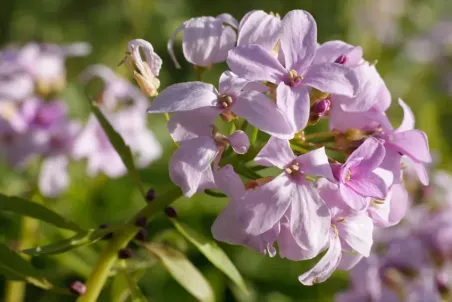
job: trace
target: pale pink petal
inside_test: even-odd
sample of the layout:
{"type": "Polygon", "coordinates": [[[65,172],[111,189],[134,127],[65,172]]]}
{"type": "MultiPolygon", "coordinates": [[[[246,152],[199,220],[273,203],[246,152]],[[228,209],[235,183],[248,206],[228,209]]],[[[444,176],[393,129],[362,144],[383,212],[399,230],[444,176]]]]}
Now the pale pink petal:
{"type": "Polygon", "coordinates": [[[328,241],[328,234],[331,224],[331,217],[328,208],[315,187],[311,183],[307,183],[304,185],[298,185],[291,198],[291,207],[290,226],[291,232],[299,246],[306,251],[306,255],[308,258],[312,258],[319,254],[324,248],[328,241]]]}
{"type": "Polygon", "coordinates": [[[277,88],[277,106],[285,116],[289,123],[291,124],[293,133],[295,133],[305,128],[309,119],[310,102],[309,95],[309,89],[301,85],[297,87],[293,88],[288,86],[281,82],[277,88]]]}
{"type": "Polygon", "coordinates": [[[246,232],[252,235],[257,235],[262,234],[274,227],[279,221],[290,205],[297,190],[297,185],[292,182],[285,174],[281,174],[273,180],[253,190],[248,191],[244,198],[237,215],[238,215],[240,222],[246,226],[246,232]]]}
{"type": "Polygon", "coordinates": [[[185,28],[183,33],[182,42],[183,52],[187,61],[195,65],[206,67],[215,62],[215,57],[219,50],[221,43],[221,39],[223,31],[223,25],[221,21],[211,17],[199,17],[197,18],[193,18],[185,22],[185,28]]]}
{"type": "Polygon", "coordinates": [[[358,160],[360,163],[353,167],[349,167],[352,169],[352,178],[359,178],[373,171],[380,165],[383,160],[385,156],[385,149],[383,145],[383,141],[379,139],[372,137],[368,137],[349,157],[346,162],[345,166],[350,166],[349,163],[358,160]]]}
{"type": "Polygon", "coordinates": [[[175,142],[179,142],[201,136],[211,136],[212,134],[213,126],[218,115],[220,114],[221,110],[215,107],[204,107],[189,111],[177,112],[172,115],[168,123],[168,129],[172,138],[175,142]]]}
{"type": "Polygon", "coordinates": [[[397,128],[396,132],[401,132],[410,130],[414,129],[415,123],[415,118],[413,113],[411,109],[403,100],[399,98],[399,101],[398,99],[399,104],[402,108],[404,113],[403,118],[401,125],[397,128]]]}
{"type": "Polygon", "coordinates": [[[214,173],[215,182],[220,190],[222,191],[232,199],[238,199],[242,198],[246,191],[243,183],[238,174],[236,173],[231,165],[226,165],[219,170],[214,173]]]}
{"type": "Polygon", "coordinates": [[[247,152],[250,145],[249,139],[245,132],[238,130],[228,137],[227,139],[234,151],[239,154],[244,154],[247,152]]]}
{"type": "Polygon", "coordinates": [[[278,238],[277,238],[279,254],[281,258],[286,258],[293,261],[299,261],[308,259],[312,258],[311,252],[305,250],[301,248],[295,239],[290,229],[290,221],[285,215],[281,220],[280,224],[281,228],[278,238]]]}
{"type": "Polygon", "coordinates": [[[329,240],[330,244],[327,252],[315,266],[310,270],[299,276],[299,280],[303,285],[310,286],[319,283],[323,282],[330,277],[337,268],[340,262],[341,258],[341,244],[339,239],[333,230],[331,230],[329,235],[330,239],[329,240]]]}
{"type": "Polygon", "coordinates": [[[241,93],[232,107],[233,112],[240,116],[244,117],[250,124],[271,135],[284,139],[289,139],[293,137],[293,133],[292,128],[286,118],[274,102],[262,93],[251,91],[241,93]]]}
{"type": "Polygon", "coordinates": [[[211,63],[217,63],[226,61],[228,54],[229,50],[230,50],[235,46],[237,38],[237,34],[235,30],[232,27],[223,25],[223,30],[220,39],[218,49],[216,54],[212,56],[211,63]]]}
{"type": "Polygon", "coordinates": [[[68,171],[68,159],[66,155],[57,155],[59,156],[48,157],[43,161],[39,175],[38,185],[40,193],[45,197],[54,198],[60,196],[68,188],[70,181],[70,177],[68,171]]]}
{"type": "Polygon", "coordinates": [[[185,29],[186,22],[185,22],[177,28],[173,33],[170,38],[167,44],[167,47],[170,57],[175,65],[175,66],[177,69],[181,69],[181,67],[174,53],[174,42],[178,34],[185,29]]]}
{"type": "Polygon", "coordinates": [[[220,94],[226,94],[234,97],[238,96],[243,88],[249,81],[245,79],[238,77],[237,75],[230,71],[226,71],[221,74],[219,82],[219,90],[220,94]]]}
{"type": "Polygon", "coordinates": [[[309,86],[324,92],[351,97],[356,95],[359,89],[360,83],[358,78],[356,72],[349,68],[339,64],[333,63],[312,65],[308,68],[306,73],[304,74],[303,85],[309,86]]]}
{"type": "Polygon", "coordinates": [[[345,56],[345,66],[356,65],[361,61],[363,52],[361,47],[356,47],[339,40],[335,40],[333,41],[329,41],[324,43],[317,49],[313,63],[314,64],[328,63],[332,63],[336,61],[341,55],[345,56]]]}
{"type": "Polygon", "coordinates": [[[378,199],[382,199],[386,198],[388,189],[386,184],[382,178],[377,175],[373,173],[368,173],[370,174],[363,175],[358,178],[352,178],[350,181],[346,182],[346,185],[355,192],[360,195],[364,197],[370,197],[378,199]]]}
{"type": "Polygon", "coordinates": [[[342,251],[342,255],[341,260],[339,264],[338,269],[345,270],[349,270],[356,266],[356,265],[363,257],[364,256],[356,252],[348,252],[342,251]]]}
{"type": "Polygon", "coordinates": [[[290,142],[287,140],[280,139],[276,137],[271,137],[255,158],[254,161],[261,165],[270,167],[275,166],[282,169],[287,165],[291,163],[295,158],[294,154],[290,147],[290,142]]]}
{"type": "Polygon", "coordinates": [[[311,176],[324,177],[333,182],[334,178],[324,147],[322,147],[301,155],[296,158],[297,162],[299,162],[301,170],[306,174],[311,176]]]}
{"type": "Polygon", "coordinates": [[[383,80],[382,80],[380,89],[377,95],[377,101],[374,106],[375,109],[381,112],[385,112],[390,106],[392,101],[390,92],[383,80]]]}
{"type": "Polygon", "coordinates": [[[218,148],[216,145],[214,140],[210,137],[201,137],[188,140],[183,142],[173,155],[169,164],[169,172],[171,180],[183,190],[185,196],[190,197],[197,192],[198,188],[203,172],[210,167],[211,162],[213,161],[218,152],[218,148]]]}
{"type": "Polygon", "coordinates": [[[373,223],[372,219],[368,216],[366,212],[365,212],[352,216],[347,216],[344,220],[336,222],[335,224],[339,232],[339,237],[343,240],[354,250],[366,257],[370,256],[370,252],[373,242],[373,223]]]}
{"type": "Polygon", "coordinates": [[[308,12],[301,10],[292,10],[286,14],[281,23],[281,35],[280,39],[281,43],[281,48],[284,53],[285,58],[285,62],[287,69],[293,69],[299,72],[309,66],[314,58],[317,47],[317,28],[315,20],[308,12]]]}
{"type": "Polygon", "coordinates": [[[206,170],[203,171],[200,178],[197,191],[196,192],[202,193],[207,189],[213,189],[217,188],[214,177],[212,169],[213,168],[209,166],[206,170]]]}
{"type": "Polygon", "coordinates": [[[352,209],[359,212],[367,209],[368,205],[369,205],[370,199],[362,196],[356,193],[347,187],[346,185],[340,184],[339,187],[339,192],[344,202],[352,209]]]}
{"type": "Polygon", "coordinates": [[[150,108],[148,109],[148,113],[159,113],[183,111],[187,111],[204,107],[213,107],[217,106],[218,93],[213,85],[200,82],[188,82],[186,83],[181,83],[172,85],[161,92],[153,101],[150,108]]]}
{"type": "Polygon", "coordinates": [[[416,173],[419,178],[420,182],[425,186],[426,186],[429,184],[429,180],[428,171],[426,168],[424,163],[414,162],[414,166],[416,173]]]}
{"type": "Polygon", "coordinates": [[[241,20],[240,24],[237,44],[238,46],[250,44],[257,44],[261,46],[267,50],[271,50],[274,46],[279,38],[280,28],[280,18],[269,14],[261,10],[257,10],[249,13],[241,20]]]}
{"type": "Polygon", "coordinates": [[[217,20],[221,20],[223,23],[227,23],[229,27],[230,26],[234,28],[237,29],[238,29],[239,25],[238,21],[231,15],[227,13],[223,13],[215,17],[217,20]]]}
{"type": "Polygon", "coordinates": [[[240,46],[233,49],[229,52],[227,63],[232,72],[243,78],[253,81],[268,81],[274,83],[278,83],[283,80],[285,75],[287,72],[285,68],[280,64],[276,58],[259,45],[247,45],[243,46],[240,46]]]}
{"type": "Polygon", "coordinates": [[[396,132],[388,137],[388,143],[393,147],[399,152],[417,161],[425,163],[430,163],[432,160],[429,149],[428,139],[426,134],[419,130],[410,130],[402,132],[396,132]]]}

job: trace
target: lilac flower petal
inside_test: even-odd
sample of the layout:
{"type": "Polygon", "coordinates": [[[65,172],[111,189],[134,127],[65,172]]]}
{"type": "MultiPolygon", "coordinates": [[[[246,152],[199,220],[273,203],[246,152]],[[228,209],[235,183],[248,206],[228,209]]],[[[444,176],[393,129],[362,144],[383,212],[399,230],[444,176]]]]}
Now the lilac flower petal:
{"type": "Polygon", "coordinates": [[[285,68],[279,63],[277,59],[270,54],[265,49],[258,45],[246,45],[244,46],[240,46],[233,49],[229,52],[227,63],[232,72],[243,78],[253,81],[268,81],[274,83],[279,83],[284,77],[287,72],[285,68]]]}
{"type": "Polygon", "coordinates": [[[386,153],[384,158],[380,166],[381,168],[390,172],[393,174],[394,183],[401,183],[402,181],[401,168],[401,159],[402,155],[395,150],[394,150],[390,148],[386,148],[386,153]]]}
{"type": "Polygon", "coordinates": [[[423,132],[419,130],[408,130],[410,131],[398,132],[392,134],[389,138],[389,144],[393,147],[399,152],[417,161],[425,163],[430,163],[432,160],[429,149],[428,140],[427,135],[423,132]]]}
{"type": "Polygon", "coordinates": [[[210,137],[199,137],[190,140],[184,141],[172,156],[169,166],[169,172],[171,180],[183,190],[185,196],[190,197],[197,192],[202,174],[211,164],[218,152],[218,148],[216,145],[214,140],[210,137]]]}
{"type": "Polygon", "coordinates": [[[357,215],[351,216],[347,216],[342,222],[338,222],[335,224],[339,232],[340,238],[346,242],[349,246],[362,255],[366,257],[370,256],[370,251],[372,247],[373,241],[373,223],[371,218],[366,213],[362,213],[357,215]]]}
{"type": "Polygon", "coordinates": [[[263,94],[258,92],[251,91],[249,92],[243,92],[237,99],[232,108],[233,112],[240,116],[244,117],[250,124],[271,135],[284,139],[289,139],[293,137],[293,130],[286,118],[273,101],[263,94]]]}
{"type": "Polygon", "coordinates": [[[382,199],[386,198],[387,194],[387,187],[383,179],[377,175],[373,173],[368,173],[370,174],[360,176],[359,178],[353,179],[345,184],[348,186],[348,187],[358,194],[364,197],[370,197],[378,199],[382,199]]]}
{"type": "Polygon", "coordinates": [[[222,22],[226,23],[236,29],[238,29],[239,25],[238,21],[231,15],[227,13],[223,13],[215,17],[217,20],[221,20],[222,22]]]}
{"type": "Polygon", "coordinates": [[[238,174],[234,170],[232,166],[228,164],[219,170],[214,173],[215,182],[220,190],[222,191],[232,199],[236,199],[237,200],[243,197],[246,191],[243,183],[238,174]]]}
{"type": "Polygon", "coordinates": [[[214,177],[212,169],[213,168],[209,166],[207,169],[202,172],[199,182],[197,191],[196,192],[202,193],[207,189],[213,189],[217,188],[214,177]]]}
{"type": "Polygon", "coordinates": [[[212,57],[216,56],[220,46],[223,29],[223,25],[221,21],[211,17],[200,17],[196,18],[193,18],[185,22],[185,27],[182,40],[183,53],[187,61],[195,65],[206,67],[214,63],[215,63],[212,57]]]}
{"type": "Polygon", "coordinates": [[[70,177],[67,169],[69,161],[67,155],[59,155],[57,156],[49,157],[44,160],[42,164],[38,182],[39,190],[42,195],[46,197],[54,198],[59,196],[69,187],[70,177]]]}
{"type": "Polygon", "coordinates": [[[319,283],[323,282],[330,277],[337,268],[340,262],[341,258],[341,244],[334,231],[330,231],[330,244],[329,248],[327,252],[315,266],[310,270],[299,276],[299,280],[303,285],[310,286],[319,283]]]}
{"type": "Polygon", "coordinates": [[[150,108],[148,109],[148,113],[159,113],[183,111],[187,111],[203,107],[215,107],[217,104],[218,93],[213,85],[200,82],[189,82],[183,83],[175,84],[167,88],[158,95],[153,101],[150,108]]]}
{"type": "Polygon", "coordinates": [[[201,136],[211,136],[215,120],[222,110],[215,107],[202,107],[194,110],[179,112],[173,114],[168,123],[168,129],[172,138],[175,142],[179,142],[201,136]]]}
{"type": "Polygon", "coordinates": [[[363,53],[362,48],[358,46],[351,45],[339,40],[335,40],[333,41],[329,41],[324,43],[317,49],[313,63],[314,64],[329,63],[333,63],[336,59],[342,55],[344,55],[346,58],[345,66],[356,65],[361,61],[363,53]]]}
{"type": "Polygon", "coordinates": [[[220,94],[226,94],[230,96],[234,96],[234,97],[238,96],[243,88],[249,81],[245,79],[238,77],[237,75],[230,71],[224,71],[220,77],[219,84],[219,90],[220,94]]]}
{"type": "Polygon", "coordinates": [[[401,125],[397,128],[396,132],[401,132],[410,130],[414,129],[415,123],[415,118],[413,113],[411,109],[403,100],[399,98],[399,101],[398,99],[399,104],[402,108],[404,113],[403,118],[401,125]]]}
{"type": "Polygon", "coordinates": [[[377,102],[375,103],[374,108],[375,109],[381,112],[385,112],[390,106],[392,101],[390,92],[383,80],[381,83],[380,89],[377,95],[377,102]]]}
{"type": "Polygon", "coordinates": [[[281,258],[286,258],[293,261],[299,261],[308,259],[312,259],[311,251],[307,251],[300,247],[293,235],[290,229],[290,221],[285,215],[281,220],[280,224],[281,228],[278,238],[277,238],[279,254],[281,258]]]}
{"type": "Polygon", "coordinates": [[[346,164],[359,159],[359,164],[352,168],[352,179],[361,177],[373,171],[380,165],[384,158],[385,154],[385,149],[383,145],[383,141],[372,137],[368,137],[361,146],[352,153],[347,160],[345,166],[346,164]]]}
{"type": "Polygon", "coordinates": [[[290,205],[294,195],[296,195],[297,185],[290,180],[285,174],[281,174],[273,180],[253,190],[247,192],[244,197],[238,213],[239,220],[246,226],[246,232],[252,235],[257,235],[262,234],[271,229],[282,217],[290,205]]]}
{"type": "Polygon", "coordinates": [[[267,50],[271,50],[274,46],[279,38],[281,18],[268,14],[261,10],[257,10],[249,13],[244,17],[240,23],[237,45],[257,44],[261,46],[267,50]]]}
{"type": "Polygon", "coordinates": [[[332,172],[331,167],[328,161],[328,156],[326,155],[325,148],[323,147],[301,155],[296,158],[297,162],[299,162],[301,166],[302,171],[306,174],[312,176],[324,177],[332,182],[334,179],[332,172]]]}
{"type": "Polygon", "coordinates": [[[245,154],[248,150],[250,143],[249,139],[245,132],[238,130],[228,137],[228,141],[235,152],[239,154],[245,154]]]}
{"type": "Polygon", "coordinates": [[[315,187],[311,183],[307,183],[304,185],[298,185],[291,199],[291,214],[290,225],[292,234],[300,247],[309,253],[307,257],[312,258],[314,257],[323,250],[328,241],[328,234],[331,223],[331,218],[328,208],[315,187]]]}
{"type": "Polygon", "coordinates": [[[289,141],[287,140],[280,139],[276,137],[271,137],[255,158],[254,161],[261,165],[270,167],[275,166],[282,169],[287,165],[291,163],[295,158],[293,151],[291,150],[289,141]]]}
{"type": "Polygon", "coordinates": [[[186,22],[185,22],[177,28],[176,29],[173,33],[168,41],[167,45],[167,49],[170,56],[174,64],[177,69],[181,69],[181,67],[174,53],[174,42],[178,34],[185,29],[186,22]]]}
{"type": "Polygon", "coordinates": [[[226,61],[228,54],[229,50],[230,50],[235,46],[237,38],[237,34],[236,32],[232,27],[223,25],[223,30],[220,39],[218,47],[218,51],[213,55],[211,59],[211,63],[217,63],[226,61]]]}
{"type": "Polygon", "coordinates": [[[283,113],[292,127],[293,134],[305,128],[309,119],[310,102],[309,95],[309,89],[301,85],[295,88],[290,87],[281,82],[277,88],[277,103],[278,107],[283,113]]]}
{"type": "Polygon", "coordinates": [[[324,92],[351,97],[356,95],[359,89],[360,83],[358,78],[356,72],[349,68],[339,64],[333,63],[324,63],[326,64],[311,65],[305,74],[302,83],[307,86],[312,87],[324,92]]]}
{"type": "Polygon", "coordinates": [[[356,266],[357,263],[360,262],[363,257],[364,256],[356,252],[346,252],[342,251],[342,255],[341,260],[339,264],[338,269],[343,270],[349,270],[356,266]]]}
{"type": "Polygon", "coordinates": [[[358,194],[350,189],[345,185],[341,184],[340,186],[339,184],[339,192],[343,200],[349,207],[355,211],[359,212],[364,210],[368,208],[369,202],[369,198],[364,197],[358,194]]]}
{"type": "Polygon", "coordinates": [[[315,20],[308,12],[301,10],[292,10],[286,14],[281,23],[281,35],[280,39],[281,43],[281,48],[284,53],[285,58],[285,62],[287,69],[293,69],[299,72],[303,70],[309,66],[314,58],[317,47],[317,26],[315,20]]]}
{"type": "Polygon", "coordinates": [[[427,186],[429,183],[429,179],[428,172],[424,164],[423,163],[415,162],[414,163],[414,167],[416,171],[416,173],[421,183],[425,186],[427,186]]]}

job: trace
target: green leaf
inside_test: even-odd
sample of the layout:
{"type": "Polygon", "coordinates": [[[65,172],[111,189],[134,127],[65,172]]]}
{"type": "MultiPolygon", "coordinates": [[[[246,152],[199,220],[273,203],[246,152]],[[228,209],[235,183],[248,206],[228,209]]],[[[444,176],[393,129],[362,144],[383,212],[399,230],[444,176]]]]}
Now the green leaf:
{"type": "Polygon", "coordinates": [[[210,285],[204,277],[198,270],[185,256],[185,255],[178,251],[169,247],[153,244],[144,244],[143,246],[151,253],[158,257],[168,271],[176,281],[195,297],[202,302],[214,302],[214,296],[213,291],[210,285]]]}
{"type": "Polygon", "coordinates": [[[43,255],[60,254],[78,247],[95,243],[101,239],[106,235],[119,229],[125,226],[118,226],[105,229],[93,229],[79,233],[67,239],[66,239],[46,245],[24,250],[20,252],[30,255],[35,256],[43,255]]]}
{"type": "MultiPolygon", "coordinates": [[[[120,274],[118,273],[113,280],[113,283],[111,287],[110,297],[110,301],[115,302],[124,302],[128,301],[128,298],[131,297],[133,298],[131,291],[129,287],[129,282],[126,275],[124,273],[120,274]]],[[[133,273],[128,274],[129,278],[135,283],[136,283],[141,279],[145,272],[144,270],[140,270],[133,273]]],[[[143,294],[144,299],[140,301],[147,301],[143,294]]],[[[136,300],[139,301],[141,300],[136,300]]]]}
{"type": "Polygon", "coordinates": [[[69,293],[68,290],[59,289],[55,288],[52,284],[43,277],[41,275],[32,265],[18,254],[10,250],[5,244],[0,244],[0,274],[4,275],[6,279],[25,281],[38,287],[49,290],[58,291],[62,293],[69,293]]]}
{"type": "Polygon", "coordinates": [[[198,248],[199,251],[213,264],[220,270],[228,276],[239,288],[246,293],[248,292],[247,288],[243,279],[241,275],[235,266],[223,250],[218,246],[216,242],[205,237],[192,229],[188,226],[182,223],[172,219],[172,221],[178,231],[189,241],[198,248]]]}
{"type": "Polygon", "coordinates": [[[17,197],[7,196],[0,193],[0,211],[4,211],[16,213],[22,215],[31,217],[54,225],[61,228],[71,230],[77,232],[86,232],[85,230],[73,222],[63,217],[49,209],[37,203],[17,197]]]}
{"type": "Polygon", "coordinates": [[[91,109],[94,114],[108,137],[110,142],[114,148],[121,158],[129,173],[131,177],[136,184],[139,190],[143,197],[145,197],[145,192],[142,184],[137,170],[135,166],[133,156],[131,151],[129,147],[119,133],[115,131],[113,127],[103,114],[95,104],[91,102],[91,109]]]}

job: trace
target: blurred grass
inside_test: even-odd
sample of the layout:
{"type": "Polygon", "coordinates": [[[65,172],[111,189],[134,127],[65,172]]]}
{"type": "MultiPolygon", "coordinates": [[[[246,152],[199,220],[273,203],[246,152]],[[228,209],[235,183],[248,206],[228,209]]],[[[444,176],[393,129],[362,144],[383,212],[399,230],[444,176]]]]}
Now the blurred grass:
{"type": "MultiPolygon", "coordinates": [[[[440,75],[435,67],[413,64],[402,52],[403,40],[389,47],[383,46],[373,38],[371,33],[363,31],[353,23],[355,10],[359,0],[297,0],[276,1],[270,0],[216,1],[194,0],[96,0],[4,0],[0,12],[0,44],[25,43],[32,40],[59,43],[87,40],[93,47],[92,53],[84,58],[75,58],[68,61],[69,81],[75,82],[79,73],[90,64],[101,63],[108,65],[122,75],[127,76],[125,68],[115,66],[123,57],[127,41],[134,38],[143,38],[151,42],[164,61],[161,77],[162,88],[173,83],[195,79],[192,69],[183,59],[180,43],[176,43],[175,53],[183,67],[182,71],[175,69],[166,51],[167,40],[175,28],[191,17],[229,12],[239,20],[249,10],[256,9],[277,12],[282,16],[291,9],[299,8],[310,11],[318,22],[319,41],[340,39],[362,45],[369,61],[379,60],[377,66],[393,93],[393,108],[389,111],[396,124],[400,121],[401,110],[395,106],[397,97],[402,97],[413,109],[417,117],[417,126],[428,134],[432,148],[441,154],[441,165],[447,168],[452,161],[452,109],[449,96],[439,84],[440,75]]],[[[71,167],[72,183],[69,191],[60,199],[48,201],[49,206],[85,227],[93,228],[102,223],[118,223],[128,218],[144,205],[133,183],[126,177],[115,180],[100,176],[92,180],[86,176],[84,164],[74,163],[71,167]]],[[[334,293],[347,286],[346,273],[337,272],[328,282],[312,287],[302,287],[296,277],[311,266],[312,262],[297,263],[277,258],[270,259],[243,248],[220,244],[227,252],[249,283],[255,301],[281,302],[290,301],[331,301],[334,293]]],[[[63,287],[76,279],[85,279],[105,242],[92,245],[59,256],[34,258],[35,264],[49,273],[49,277],[63,287]]],[[[206,196],[196,196],[189,200],[183,198],[175,204],[180,219],[210,237],[210,226],[227,201],[206,196]]],[[[150,301],[195,301],[192,297],[184,290],[158,264],[147,271],[139,283],[150,301]]],[[[164,192],[169,182],[167,167],[172,147],[162,116],[149,116],[149,125],[166,149],[163,158],[140,172],[145,186],[156,188],[157,194],[164,192]]],[[[240,299],[227,279],[189,244],[187,255],[207,277],[214,287],[218,301],[249,301],[250,298],[240,299]]],[[[37,173],[13,172],[1,165],[0,192],[15,194],[25,191],[37,173]]],[[[83,93],[77,84],[71,83],[60,96],[69,103],[73,116],[86,118],[88,111],[83,93]]],[[[12,244],[18,233],[18,220],[16,216],[0,214],[0,240],[12,244]]],[[[60,297],[28,286],[27,301],[62,301],[60,297]]],[[[420,3],[427,5],[439,15],[452,11],[443,1],[406,1],[414,10],[420,3]]],[[[172,225],[161,215],[148,228],[151,238],[160,235],[172,225]]],[[[67,236],[47,226],[42,226],[38,235],[41,240],[53,240],[67,236]]],[[[215,84],[226,65],[221,63],[205,74],[205,81],[215,84]]],[[[404,39],[416,34],[406,15],[400,21],[407,32],[404,39]]],[[[110,301],[108,288],[103,293],[100,301],[110,301]]],[[[3,287],[0,283],[0,297],[3,287]]]]}

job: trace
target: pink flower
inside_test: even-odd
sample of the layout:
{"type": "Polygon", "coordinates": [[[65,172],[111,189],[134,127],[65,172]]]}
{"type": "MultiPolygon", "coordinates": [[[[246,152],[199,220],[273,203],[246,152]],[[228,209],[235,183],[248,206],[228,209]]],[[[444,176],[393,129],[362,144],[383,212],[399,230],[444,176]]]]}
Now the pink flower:
{"type": "Polygon", "coordinates": [[[248,192],[244,195],[243,200],[238,206],[237,214],[240,221],[248,234],[255,236],[263,234],[272,229],[281,222],[289,236],[293,238],[293,244],[301,251],[297,251],[299,260],[315,257],[324,247],[328,240],[328,235],[330,224],[330,217],[328,209],[324,202],[320,197],[313,183],[305,179],[309,176],[318,176],[332,179],[333,177],[324,148],[318,149],[297,157],[293,153],[288,142],[271,136],[268,143],[260,152],[254,160],[262,166],[275,166],[285,171],[271,181],[248,192]]]}
{"type": "Polygon", "coordinates": [[[374,138],[368,137],[361,146],[352,153],[344,164],[340,164],[332,165],[332,170],[339,187],[339,192],[344,202],[357,212],[367,208],[369,202],[369,198],[380,199],[385,199],[387,195],[387,186],[384,180],[374,172],[382,162],[385,155],[385,149],[382,142],[374,138]]]}
{"type": "Polygon", "coordinates": [[[268,14],[261,10],[254,10],[247,13],[240,22],[238,29],[238,35],[237,44],[238,46],[252,44],[256,44],[261,46],[268,51],[272,50],[275,46],[279,38],[281,22],[279,15],[268,14]]]}
{"type": "Polygon", "coordinates": [[[290,122],[294,133],[306,126],[309,116],[310,105],[308,92],[311,87],[327,93],[349,96],[353,96],[357,93],[359,82],[355,72],[339,63],[332,63],[312,64],[314,59],[317,47],[317,30],[315,21],[309,13],[299,10],[295,10],[288,13],[281,22],[280,43],[282,54],[276,58],[265,49],[258,45],[252,45],[240,46],[230,51],[227,62],[231,70],[240,77],[253,81],[266,81],[277,85],[276,96],[278,106],[283,111],[290,122]]]}
{"type": "Polygon", "coordinates": [[[193,18],[185,22],[175,30],[168,43],[168,51],[177,68],[181,68],[174,54],[173,47],[174,41],[178,33],[183,31],[182,44],[184,56],[187,61],[197,66],[207,67],[213,64],[225,61],[229,50],[235,45],[237,36],[235,31],[238,25],[236,20],[230,14],[222,14],[216,17],[203,17],[193,18]]]}
{"type": "Polygon", "coordinates": [[[233,148],[236,153],[243,154],[247,152],[249,145],[249,139],[243,131],[237,131],[227,137],[215,131],[213,126],[213,122],[215,118],[215,112],[210,108],[198,108],[200,109],[183,112],[179,112],[173,115],[168,124],[171,136],[175,142],[179,142],[180,146],[175,152],[172,157],[169,164],[169,171],[171,180],[181,188],[185,196],[190,197],[198,191],[202,191],[207,188],[215,187],[213,177],[211,165],[214,160],[219,160],[224,149],[229,145],[233,148]]]}
{"type": "Polygon", "coordinates": [[[218,92],[213,85],[200,82],[192,82],[176,84],[165,89],[152,103],[148,113],[177,112],[184,112],[194,110],[200,108],[210,108],[212,112],[217,116],[221,114],[228,120],[234,118],[234,114],[244,117],[249,123],[265,132],[279,137],[288,138],[293,135],[287,121],[283,114],[271,100],[262,93],[266,88],[258,83],[247,81],[238,77],[233,73],[226,71],[221,75],[218,92]]]}

